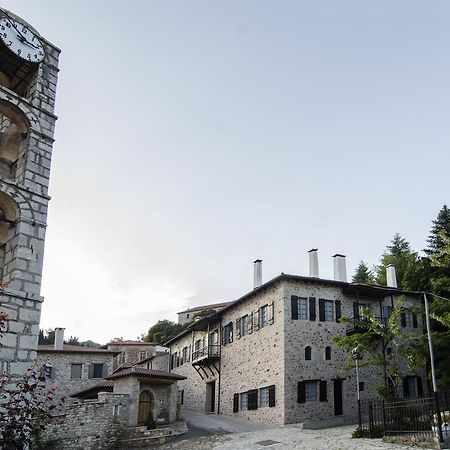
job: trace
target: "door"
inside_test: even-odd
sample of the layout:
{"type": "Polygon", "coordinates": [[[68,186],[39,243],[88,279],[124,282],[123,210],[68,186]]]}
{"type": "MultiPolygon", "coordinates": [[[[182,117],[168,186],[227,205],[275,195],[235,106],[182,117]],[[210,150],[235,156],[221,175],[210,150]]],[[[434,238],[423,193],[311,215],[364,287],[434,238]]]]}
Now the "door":
{"type": "Polygon", "coordinates": [[[206,388],[207,392],[206,393],[206,403],[207,401],[206,410],[208,412],[215,412],[215,381],[211,381],[213,382],[207,383],[206,388]]]}
{"type": "Polygon", "coordinates": [[[334,385],[334,416],[338,416],[343,414],[342,391],[343,381],[342,379],[335,379],[334,381],[333,379],[334,385]]]}
{"type": "Polygon", "coordinates": [[[139,398],[138,411],[138,426],[142,426],[145,425],[148,417],[151,412],[152,394],[148,391],[142,391],[140,394],[139,398]]]}

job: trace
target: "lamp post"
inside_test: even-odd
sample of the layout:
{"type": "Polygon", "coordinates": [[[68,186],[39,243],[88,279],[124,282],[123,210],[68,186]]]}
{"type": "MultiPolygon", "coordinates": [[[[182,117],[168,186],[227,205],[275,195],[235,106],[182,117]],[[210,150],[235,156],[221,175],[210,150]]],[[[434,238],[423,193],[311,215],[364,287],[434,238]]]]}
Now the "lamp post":
{"type": "Polygon", "coordinates": [[[358,414],[359,427],[361,428],[362,427],[361,406],[360,398],[359,379],[359,365],[358,361],[362,358],[362,350],[361,348],[357,346],[352,351],[352,356],[355,360],[356,368],[356,376],[357,392],[358,414]]]}

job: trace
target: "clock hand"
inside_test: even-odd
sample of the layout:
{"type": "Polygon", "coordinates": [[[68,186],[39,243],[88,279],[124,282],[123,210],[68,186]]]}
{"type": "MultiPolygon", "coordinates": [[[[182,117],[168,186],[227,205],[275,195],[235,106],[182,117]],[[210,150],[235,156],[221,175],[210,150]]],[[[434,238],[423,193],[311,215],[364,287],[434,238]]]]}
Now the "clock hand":
{"type": "Polygon", "coordinates": [[[39,47],[34,45],[34,44],[27,40],[23,35],[19,34],[17,36],[19,40],[23,43],[25,43],[32,47],[34,47],[36,49],[40,48],[39,47]]]}

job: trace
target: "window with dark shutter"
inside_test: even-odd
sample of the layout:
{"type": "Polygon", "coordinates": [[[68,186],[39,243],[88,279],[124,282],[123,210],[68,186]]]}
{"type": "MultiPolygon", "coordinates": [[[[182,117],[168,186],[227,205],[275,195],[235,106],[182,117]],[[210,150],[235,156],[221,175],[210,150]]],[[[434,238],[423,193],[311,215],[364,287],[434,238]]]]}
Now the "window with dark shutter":
{"type": "Polygon", "coordinates": [[[418,318],[417,313],[413,312],[412,315],[412,323],[414,328],[418,328],[418,318]]]}
{"type": "Polygon", "coordinates": [[[341,302],[340,300],[336,300],[335,303],[335,310],[336,322],[339,323],[341,318],[341,302]]]}
{"type": "Polygon", "coordinates": [[[93,378],[94,364],[91,363],[89,366],[88,371],[88,378],[91,379],[93,378]]]}
{"type": "Polygon", "coordinates": [[[324,402],[322,401],[327,401],[327,382],[325,381],[320,381],[319,384],[319,401],[324,402]]]}
{"type": "Polygon", "coordinates": [[[233,396],[233,413],[235,413],[239,411],[239,394],[237,393],[236,392],[233,396]]]}
{"type": "Polygon", "coordinates": [[[247,395],[248,397],[248,410],[254,410],[258,409],[258,391],[259,390],[256,389],[248,391],[247,395]]]}
{"type": "Polygon", "coordinates": [[[185,389],[181,390],[181,394],[180,403],[182,405],[184,405],[184,390],[185,389]]]}
{"type": "Polygon", "coordinates": [[[298,320],[298,298],[295,296],[291,296],[291,316],[292,320],[298,320]]]}
{"type": "Polygon", "coordinates": [[[326,346],[325,349],[325,360],[331,360],[331,348],[330,346],[326,346]]]}
{"type": "Polygon", "coordinates": [[[324,322],[325,320],[325,300],[323,299],[319,299],[319,321],[324,322]]]}
{"type": "Polygon", "coordinates": [[[401,325],[402,327],[406,327],[406,316],[405,312],[402,312],[401,315],[401,325]]]}
{"type": "Polygon", "coordinates": [[[312,321],[316,321],[316,301],[315,297],[310,297],[309,300],[309,320],[312,321]]]}
{"type": "Polygon", "coordinates": [[[298,391],[297,402],[300,403],[305,403],[305,399],[306,395],[305,390],[305,383],[303,382],[298,382],[298,391]]]}
{"type": "Polygon", "coordinates": [[[239,339],[241,338],[241,318],[237,318],[236,321],[236,338],[239,339]]]}
{"type": "Polygon", "coordinates": [[[269,407],[274,407],[275,405],[275,385],[271,385],[270,387],[269,385],[269,407]]]}

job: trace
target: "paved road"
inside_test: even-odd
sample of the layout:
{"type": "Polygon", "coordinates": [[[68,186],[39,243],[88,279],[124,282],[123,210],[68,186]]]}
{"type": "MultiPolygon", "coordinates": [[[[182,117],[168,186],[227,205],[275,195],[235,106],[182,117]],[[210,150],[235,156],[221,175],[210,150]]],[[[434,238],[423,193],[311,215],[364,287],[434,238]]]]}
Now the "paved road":
{"type": "Polygon", "coordinates": [[[193,431],[177,441],[166,445],[163,449],[192,450],[276,450],[280,449],[291,450],[418,450],[424,447],[402,445],[385,443],[378,439],[352,439],[351,436],[354,426],[337,427],[319,430],[303,430],[300,424],[278,428],[252,423],[231,417],[203,414],[185,411],[184,416],[193,431]]]}

